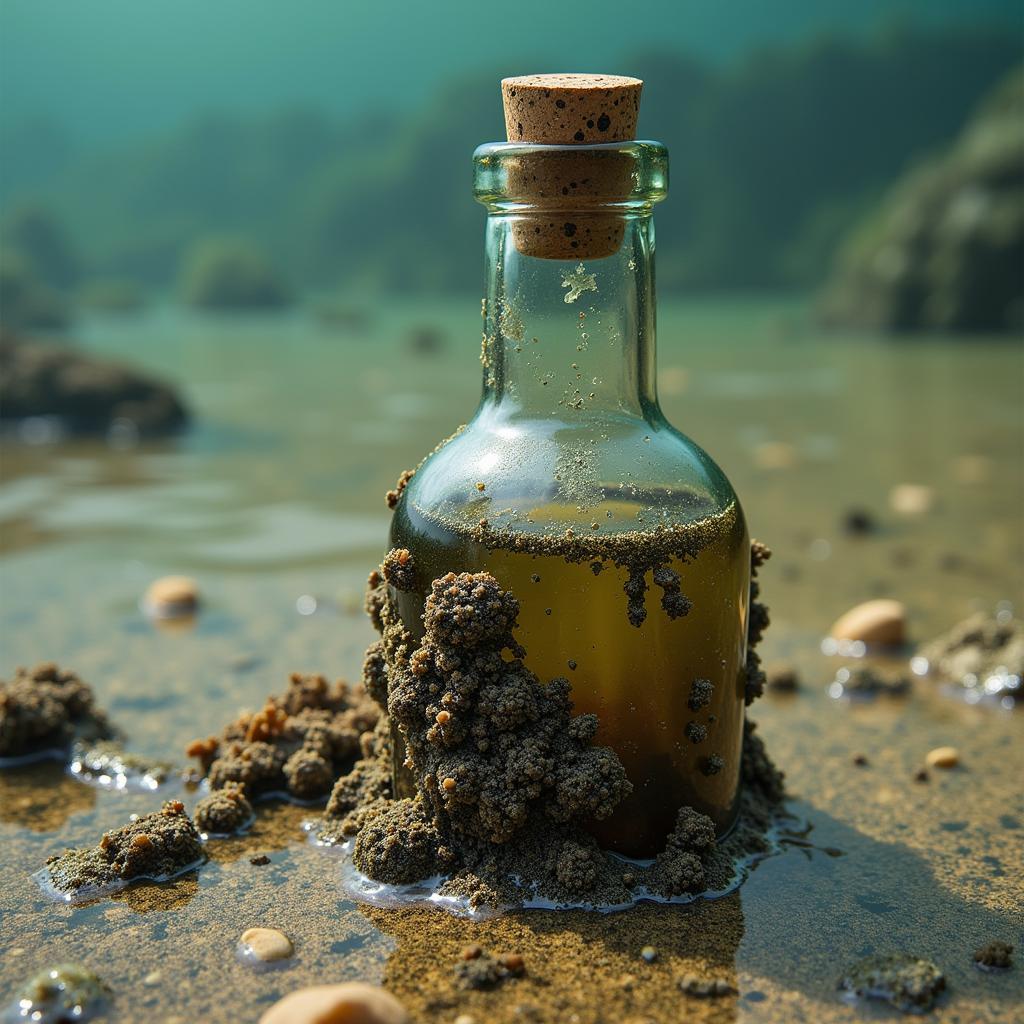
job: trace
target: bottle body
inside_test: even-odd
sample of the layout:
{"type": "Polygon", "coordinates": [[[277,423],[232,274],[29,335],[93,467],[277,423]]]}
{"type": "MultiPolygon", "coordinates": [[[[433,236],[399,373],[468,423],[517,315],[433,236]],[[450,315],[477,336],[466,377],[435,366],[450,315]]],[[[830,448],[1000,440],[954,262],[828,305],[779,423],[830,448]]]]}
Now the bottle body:
{"type": "MultiPolygon", "coordinates": [[[[693,605],[684,616],[672,619],[659,606],[659,592],[647,572],[649,614],[638,627],[630,622],[625,588],[631,571],[606,559],[595,574],[596,557],[568,558],[561,550],[548,553],[531,543],[538,536],[506,535],[484,542],[478,532],[416,506],[415,493],[400,504],[392,527],[392,545],[410,549],[422,580],[434,579],[448,571],[488,572],[519,598],[521,607],[516,637],[526,650],[525,663],[542,681],[561,676],[570,680],[575,713],[596,713],[600,725],[594,741],[615,749],[634,788],[609,819],[594,823],[592,830],[602,846],[627,856],[651,857],[662,849],[680,806],[689,805],[712,817],[721,835],[730,828],[736,814],[743,728],[745,643],[750,561],[749,540],[741,509],[735,504],[692,525],[702,536],[695,556],[670,557],[662,564],[679,575],[682,592],[693,605]],[[711,683],[709,692],[693,687],[701,679],[711,683]]],[[[426,593],[397,594],[403,622],[417,633],[426,593]]],[[[536,506],[536,520],[561,524],[577,519],[565,507],[549,504],[536,506]]],[[[633,501],[616,508],[617,513],[631,519],[633,501]]],[[[643,546],[649,539],[639,530],[634,543],[643,546]]],[[[430,474],[429,461],[419,472],[430,474]]]]}
{"type": "MultiPolygon", "coordinates": [[[[397,500],[390,545],[411,551],[417,587],[393,595],[405,627],[417,637],[430,582],[448,572],[488,572],[521,603],[515,640],[525,648],[525,665],[542,680],[568,678],[575,713],[598,716],[596,742],[611,747],[623,763],[634,792],[592,830],[604,847],[630,857],[651,857],[660,852],[681,806],[689,805],[712,817],[720,834],[728,830],[737,811],[743,727],[751,549],[743,512],[728,480],[706,452],[666,422],[657,401],[654,366],[655,325],[651,204],[666,193],[667,154],[656,142],[569,148],[496,145],[477,150],[477,196],[488,205],[483,344],[484,396],[472,420],[424,461],[397,500]],[[538,206],[537,181],[565,181],[538,206]],[[573,210],[561,208],[576,187],[588,193],[573,210]],[[551,239],[561,230],[564,236],[555,259],[551,239]]],[[[395,763],[396,786],[403,792],[402,765],[395,763]]]]}

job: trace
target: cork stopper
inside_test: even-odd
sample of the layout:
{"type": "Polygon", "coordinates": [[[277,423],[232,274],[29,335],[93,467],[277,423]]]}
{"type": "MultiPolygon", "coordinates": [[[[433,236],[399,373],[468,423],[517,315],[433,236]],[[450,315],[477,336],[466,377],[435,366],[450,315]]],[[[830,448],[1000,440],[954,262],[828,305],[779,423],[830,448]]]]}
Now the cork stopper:
{"type": "MultiPolygon", "coordinates": [[[[517,217],[511,226],[516,247],[522,254],[545,259],[599,259],[616,253],[622,244],[624,225],[621,215],[599,208],[630,195],[633,165],[629,156],[616,150],[564,149],[529,154],[509,167],[509,191],[528,198],[534,209],[517,217]]],[[[567,147],[631,141],[635,138],[642,80],[620,76],[581,74],[552,74],[508,78],[501,82],[508,141],[567,147]]]]}
{"type": "Polygon", "coordinates": [[[642,80],[620,76],[584,74],[549,74],[525,76],[504,79],[501,84],[508,141],[560,145],[629,141],[635,138],[642,80]]]}

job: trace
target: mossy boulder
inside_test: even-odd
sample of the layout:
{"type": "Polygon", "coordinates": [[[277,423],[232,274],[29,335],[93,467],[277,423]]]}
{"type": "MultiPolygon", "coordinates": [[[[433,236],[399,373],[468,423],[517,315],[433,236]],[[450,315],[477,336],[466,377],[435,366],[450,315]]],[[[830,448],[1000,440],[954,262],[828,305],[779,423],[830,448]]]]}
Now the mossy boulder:
{"type": "Polygon", "coordinates": [[[288,305],[291,299],[288,288],[268,257],[258,246],[239,239],[224,238],[201,241],[186,257],[182,273],[181,291],[184,302],[195,307],[214,310],[272,309],[288,305]]]}
{"type": "Polygon", "coordinates": [[[863,223],[841,250],[834,274],[823,294],[819,311],[826,324],[898,332],[924,331],[977,332],[1015,331],[1024,326],[1024,289],[1021,282],[1024,263],[1024,67],[1013,73],[981,106],[949,153],[913,170],[898,182],[876,213],[863,223]]]}
{"type": "Polygon", "coordinates": [[[5,332],[0,337],[0,421],[15,421],[33,417],[55,417],[64,429],[75,434],[104,434],[117,423],[131,423],[140,435],[160,435],[175,431],[185,425],[189,416],[182,401],[167,384],[132,369],[64,345],[24,338],[5,332]]]}

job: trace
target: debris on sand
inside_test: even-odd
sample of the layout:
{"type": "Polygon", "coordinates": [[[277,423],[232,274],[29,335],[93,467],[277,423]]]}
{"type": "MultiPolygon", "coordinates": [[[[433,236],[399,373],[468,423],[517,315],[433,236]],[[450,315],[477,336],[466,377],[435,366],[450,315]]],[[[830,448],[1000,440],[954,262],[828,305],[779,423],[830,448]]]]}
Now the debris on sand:
{"type": "Polygon", "coordinates": [[[112,738],[115,734],[105,714],[96,706],[92,689],[73,672],[59,668],[55,663],[45,662],[30,670],[18,667],[11,682],[0,680],[0,759],[31,757],[65,753],[76,738],[90,741],[112,738]]]}
{"type": "Polygon", "coordinates": [[[324,676],[293,673],[285,695],[268,697],[263,709],[256,713],[244,712],[219,735],[193,741],[186,750],[188,756],[197,758],[212,790],[219,790],[229,782],[243,784],[249,799],[271,794],[285,794],[299,800],[313,800],[328,795],[337,777],[350,770],[363,752],[363,737],[371,737],[381,712],[360,683],[351,687],[342,680],[330,685],[324,676]]]}
{"type": "Polygon", "coordinates": [[[973,958],[976,965],[979,969],[987,971],[996,971],[1009,969],[1012,965],[1012,954],[1015,946],[999,940],[991,940],[974,952],[973,958]]]}
{"type": "Polygon", "coordinates": [[[245,785],[228,781],[221,789],[214,791],[199,801],[195,807],[194,816],[195,826],[206,836],[227,836],[236,834],[244,830],[254,819],[254,811],[245,794],[245,785]]]}
{"type": "Polygon", "coordinates": [[[167,801],[158,812],[139,817],[118,829],[105,833],[96,847],[71,849],[47,859],[45,868],[34,876],[43,888],[59,898],[71,902],[113,892],[137,880],[166,881],[198,865],[205,857],[199,835],[180,801],[167,801]]]}
{"type": "Polygon", "coordinates": [[[16,995],[3,1020],[22,1020],[50,1024],[61,1024],[72,1021],[87,1021],[109,1009],[112,991],[97,975],[84,966],[67,963],[41,971],[29,980],[16,995]]]}
{"type": "Polygon", "coordinates": [[[918,1013],[930,1010],[946,985],[945,977],[934,963],[906,954],[870,955],[857,963],[840,979],[839,988],[850,997],[885,1001],[902,1012],[918,1013]]]}

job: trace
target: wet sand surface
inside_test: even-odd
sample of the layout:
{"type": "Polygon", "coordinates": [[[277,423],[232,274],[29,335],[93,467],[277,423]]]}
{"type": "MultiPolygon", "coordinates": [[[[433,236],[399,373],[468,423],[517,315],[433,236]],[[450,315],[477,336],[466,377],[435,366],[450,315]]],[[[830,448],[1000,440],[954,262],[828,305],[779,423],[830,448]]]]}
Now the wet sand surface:
{"type": "MultiPolygon", "coordinates": [[[[355,905],[340,890],[338,856],[307,844],[300,828],[311,809],[266,804],[246,837],[210,842],[211,863],[170,883],[142,885],[87,905],[49,902],[28,877],[49,856],[158,807],[165,794],[97,791],[45,764],[0,774],[0,1000],[42,967],[69,960],[87,964],[115,989],[110,1021],[253,1021],[277,998],[300,985],[348,980],[384,982],[418,1020],[633,1022],[692,1020],[817,1022],[893,1018],[895,1011],[845,1004],[835,989],[841,971],[871,952],[906,952],[936,961],[949,985],[932,1016],[941,1021],[1013,1022],[1024,1004],[1024,731],[1020,711],[957,700],[930,679],[916,679],[909,697],[853,704],[828,698],[825,688],[847,659],[822,655],[819,642],[833,619],[857,601],[891,595],[908,604],[911,639],[924,642],[973,611],[1007,601],[1020,613],[1024,551],[1020,348],[986,342],[885,344],[857,337],[818,343],[794,305],[664,307],[660,335],[662,399],[669,418],[715,454],[741,495],[752,530],[777,552],[762,577],[774,620],[763,645],[765,661],[790,660],[804,683],[797,695],[769,694],[751,709],[774,759],[788,773],[794,829],[782,853],[760,864],[737,894],[687,908],[642,907],[616,915],[532,911],[476,923],[426,909],[386,910],[355,905]],[[460,988],[453,967],[470,943],[524,956],[526,974],[487,992],[460,988]],[[295,941],[295,957],[260,973],[234,957],[239,935],[250,926],[275,927],[295,941]],[[890,487],[909,481],[934,488],[934,507],[921,517],[900,516],[887,505],[890,487]],[[999,974],[976,970],[971,953],[990,938],[1017,945],[1016,966],[999,974]],[[703,999],[681,993],[677,982],[687,974],[726,981],[738,994],[703,999]],[[914,781],[928,751],[943,744],[959,748],[961,765],[914,781]],[[845,535],[842,516],[852,506],[873,512],[880,530],[864,537],[845,535]]],[[[365,338],[332,337],[299,320],[224,324],[155,313],[143,321],[88,324],[87,342],[181,377],[198,412],[199,426],[179,442],[116,451],[83,443],[6,449],[0,499],[2,668],[54,658],[85,677],[136,750],[183,761],[184,745],[283,687],[291,669],[355,677],[372,633],[360,610],[362,583],[384,547],[388,516],[381,497],[399,473],[472,411],[477,386],[472,317],[437,309],[429,314],[453,339],[440,355],[409,355],[400,310],[365,338]],[[139,598],[151,580],[170,571],[198,577],[205,605],[192,625],[156,628],[138,611],[139,598]],[[384,394],[395,365],[415,372],[384,394]],[[296,610],[302,596],[317,599],[312,615],[296,610]]]]}

